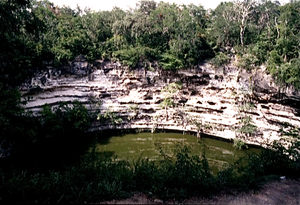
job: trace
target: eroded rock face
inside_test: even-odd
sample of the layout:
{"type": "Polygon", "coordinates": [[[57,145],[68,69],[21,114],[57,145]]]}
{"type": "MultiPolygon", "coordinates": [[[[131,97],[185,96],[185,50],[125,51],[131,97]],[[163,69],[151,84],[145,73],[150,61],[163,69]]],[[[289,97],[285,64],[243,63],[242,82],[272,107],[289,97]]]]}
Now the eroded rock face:
{"type": "MultiPolygon", "coordinates": [[[[85,69],[79,68],[73,68],[74,72],[68,72],[64,73],[51,67],[44,71],[36,74],[29,84],[21,85],[20,89],[24,96],[31,96],[30,101],[26,104],[26,109],[31,110],[38,114],[44,104],[56,105],[60,101],[69,101],[78,100],[85,104],[90,111],[98,111],[104,114],[109,107],[114,111],[118,112],[124,121],[116,127],[120,129],[126,128],[159,129],[165,129],[200,132],[228,139],[234,138],[240,134],[235,131],[240,125],[240,113],[245,114],[251,117],[258,130],[253,136],[247,136],[246,141],[253,144],[260,144],[270,140],[279,139],[279,130],[284,123],[300,127],[299,107],[300,95],[297,91],[290,89],[282,95],[278,95],[278,88],[272,81],[271,77],[259,70],[252,74],[240,71],[232,65],[217,71],[206,64],[194,69],[180,71],[176,73],[156,71],[146,71],[142,69],[131,71],[123,67],[118,63],[98,61],[97,67],[85,69]],[[165,110],[160,105],[164,98],[162,91],[166,86],[174,82],[182,83],[182,89],[173,94],[172,98],[176,106],[165,110]],[[251,110],[240,111],[239,102],[245,101],[247,97],[254,105],[251,110]],[[101,101],[101,107],[96,103],[101,101]],[[197,127],[197,123],[202,125],[197,127]]],[[[90,130],[91,131],[113,128],[110,124],[101,123],[95,119],[90,130]]]]}

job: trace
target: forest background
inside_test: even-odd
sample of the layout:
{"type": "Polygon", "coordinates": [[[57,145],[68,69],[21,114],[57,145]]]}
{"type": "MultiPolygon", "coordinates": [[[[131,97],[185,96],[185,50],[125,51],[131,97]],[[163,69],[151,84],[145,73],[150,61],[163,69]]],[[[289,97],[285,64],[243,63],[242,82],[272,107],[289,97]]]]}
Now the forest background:
{"type": "Polygon", "coordinates": [[[57,67],[66,64],[80,54],[85,55],[90,62],[99,59],[108,59],[118,61],[132,69],[143,66],[151,70],[151,66],[155,61],[162,69],[173,70],[193,67],[199,63],[209,59],[217,66],[228,62],[232,53],[238,57],[239,67],[250,70],[262,65],[267,65],[267,72],[272,73],[281,86],[294,85],[297,89],[300,85],[299,64],[299,18],[300,1],[293,1],[282,6],[279,2],[263,1],[238,1],[222,3],[214,10],[206,10],[201,6],[191,5],[179,5],[162,2],[157,4],[153,1],[140,1],[134,10],[125,11],[117,7],[110,11],[103,11],[95,12],[88,9],[64,7],[59,7],[48,1],[11,1],[1,0],[1,17],[0,36],[2,40],[0,53],[1,71],[0,75],[2,84],[18,85],[26,77],[35,70],[44,68],[47,62],[53,62],[57,67]]]}

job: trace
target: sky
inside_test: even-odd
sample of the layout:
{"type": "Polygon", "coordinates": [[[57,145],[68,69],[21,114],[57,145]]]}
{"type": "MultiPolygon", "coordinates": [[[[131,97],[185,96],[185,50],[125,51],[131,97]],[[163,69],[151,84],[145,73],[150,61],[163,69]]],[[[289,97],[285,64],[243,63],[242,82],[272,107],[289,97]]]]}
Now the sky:
{"type": "MultiPolygon", "coordinates": [[[[139,0],[50,0],[51,3],[52,1],[55,5],[62,6],[64,5],[69,6],[73,9],[75,9],[77,3],[81,8],[90,7],[92,11],[93,10],[95,11],[104,10],[110,10],[114,7],[116,6],[122,8],[123,10],[127,10],[131,8],[135,8],[135,6],[138,1],[139,0]]],[[[214,9],[221,3],[219,2],[231,1],[229,0],[184,0],[186,1],[180,0],[162,0],[166,2],[175,3],[179,5],[182,4],[188,5],[188,4],[192,3],[198,6],[199,4],[203,6],[204,6],[205,9],[210,9],[208,8],[214,9]]],[[[287,2],[290,0],[280,0],[280,2],[285,3],[283,2],[287,2]]],[[[160,2],[160,0],[156,0],[156,2],[160,2]]]]}

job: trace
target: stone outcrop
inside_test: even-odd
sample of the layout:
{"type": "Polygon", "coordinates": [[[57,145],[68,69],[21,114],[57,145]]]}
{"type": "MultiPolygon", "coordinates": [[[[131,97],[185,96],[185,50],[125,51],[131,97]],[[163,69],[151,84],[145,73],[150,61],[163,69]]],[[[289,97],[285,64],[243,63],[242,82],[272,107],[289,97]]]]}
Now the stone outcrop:
{"type": "MultiPolygon", "coordinates": [[[[108,108],[118,113],[123,121],[115,127],[118,129],[129,128],[154,130],[163,129],[199,132],[224,138],[231,139],[241,135],[236,131],[240,124],[240,113],[251,117],[254,125],[258,128],[256,132],[246,137],[246,141],[251,144],[262,144],[269,140],[280,139],[279,130],[283,124],[300,127],[300,118],[299,111],[300,93],[290,88],[281,93],[270,76],[265,74],[262,68],[252,73],[241,71],[232,65],[219,69],[214,69],[208,64],[204,64],[189,70],[182,70],[175,73],[171,72],[163,72],[159,70],[147,71],[141,68],[133,71],[123,67],[118,63],[107,61],[98,61],[93,65],[88,64],[82,57],[75,60],[71,66],[65,72],[49,66],[47,70],[37,73],[30,83],[19,86],[23,96],[29,99],[25,109],[31,110],[37,115],[44,104],[57,105],[60,100],[70,102],[74,100],[81,101],[91,111],[95,111],[104,114],[108,108]],[[165,97],[163,90],[166,86],[176,81],[182,85],[181,89],[171,95],[175,106],[164,109],[160,106],[165,97]],[[244,101],[252,101],[252,109],[242,111],[240,108],[244,101]]],[[[95,117],[90,131],[114,128],[111,124],[97,121],[95,117]]]]}

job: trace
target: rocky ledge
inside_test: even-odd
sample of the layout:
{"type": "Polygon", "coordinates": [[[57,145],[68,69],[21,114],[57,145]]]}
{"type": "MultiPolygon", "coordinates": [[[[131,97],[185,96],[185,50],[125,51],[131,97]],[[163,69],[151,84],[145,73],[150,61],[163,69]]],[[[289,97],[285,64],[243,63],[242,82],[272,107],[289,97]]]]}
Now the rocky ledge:
{"type": "Polygon", "coordinates": [[[131,71],[118,63],[107,61],[98,61],[93,65],[88,64],[83,58],[72,63],[71,68],[63,70],[48,66],[46,70],[36,73],[34,78],[29,82],[20,86],[21,93],[29,100],[25,108],[38,114],[44,104],[57,105],[59,101],[71,102],[76,99],[84,104],[89,110],[104,114],[108,110],[115,112],[122,118],[122,122],[115,124],[99,121],[95,118],[90,129],[92,131],[107,129],[147,129],[155,131],[155,129],[176,130],[187,132],[203,133],[227,139],[242,138],[249,144],[261,145],[280,138],[280,130],[284,124],[293,127],[300,127],[300,93],[289,87],[283,91],[277,87],[270,76],[265,74],[264,67],[250,73],[238,69],[232,64],[221,68],[215,69],[208,64],[200,65],[192,69],[175,72],[162,71],[158,69],[148,70],[142,68],[131,71]],[[252,119],[252,124],[258,128],[251,133],[243,134],[237,131],[241,127],[242,121],[241,116],[247,116],[252,119]],[[175,82],[182,88],[168,93],[172,103],[166,110],[161,104],[166,97],[165,87],[175,82]]]}

